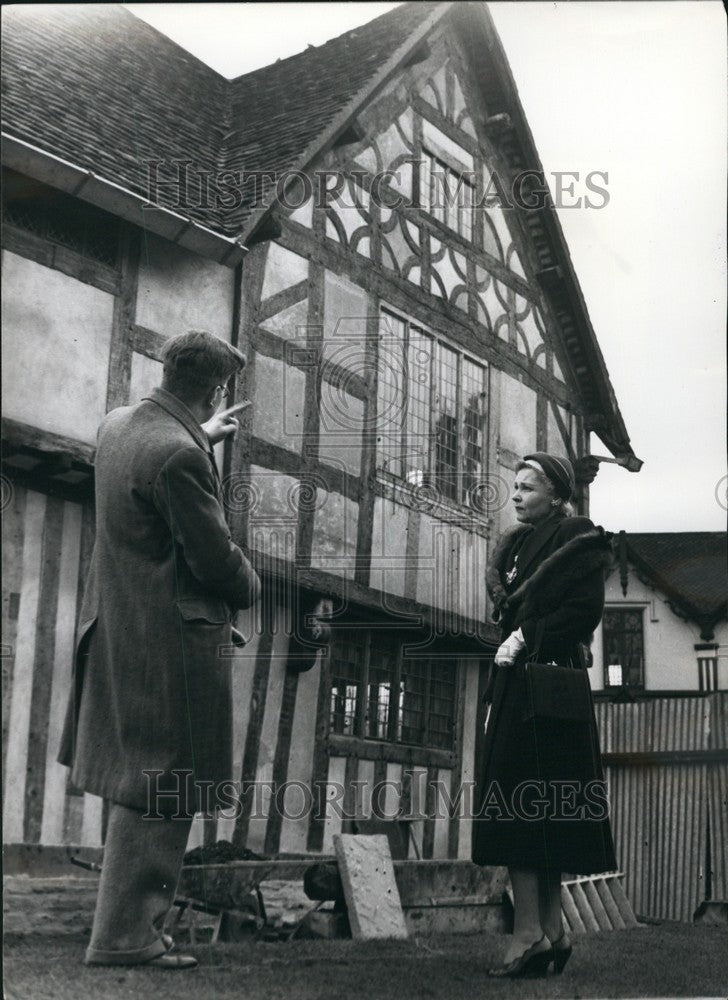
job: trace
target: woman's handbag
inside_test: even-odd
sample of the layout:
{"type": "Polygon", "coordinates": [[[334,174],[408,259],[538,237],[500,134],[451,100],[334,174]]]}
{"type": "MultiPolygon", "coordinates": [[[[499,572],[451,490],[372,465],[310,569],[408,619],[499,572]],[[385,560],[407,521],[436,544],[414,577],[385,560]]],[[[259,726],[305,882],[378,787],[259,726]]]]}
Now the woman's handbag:
{"type": "Polygon", "coordinates": [[[587,719],[591,710],[590,686],[586,670],[581,667],[565,667],[537,662],[543,636],[544,626],[542,621],[537,630],[534,656],[524,664],[526,687],[526,706],[524,716],[525,720],[540,718],[567,721],[583,721],[587,719]]]}

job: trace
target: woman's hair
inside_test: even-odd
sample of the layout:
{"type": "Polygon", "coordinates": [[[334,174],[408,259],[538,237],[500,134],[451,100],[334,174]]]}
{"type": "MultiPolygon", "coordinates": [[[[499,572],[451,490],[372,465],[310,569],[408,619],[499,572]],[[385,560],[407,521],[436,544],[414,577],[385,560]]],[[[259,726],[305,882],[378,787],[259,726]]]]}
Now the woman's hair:
{"type": "Polygon", "coordinates": [[[191,331],[166,341],[160,355],[163,363],[163,387],[184,399],[198,398],[218,384],[224,385],[232,374],[242,370],[246,363],[244,355],[236,348],[210,333],[197,331],[191,331]]]}
{"type": "Polygon", "coordinates": [[[570,501],[558,497],[553,483],[545,473],[540,465],[536,460],[519,460],[516,466],[516,473],[524,469],[531,470],[536,476],[539,482],[546,487],[554,500],[558,501],[558,504],[554,504],[554,509],[558,506],[561,512],[568,517],[573,516],[575,512],[574,508],[570,501]]]}

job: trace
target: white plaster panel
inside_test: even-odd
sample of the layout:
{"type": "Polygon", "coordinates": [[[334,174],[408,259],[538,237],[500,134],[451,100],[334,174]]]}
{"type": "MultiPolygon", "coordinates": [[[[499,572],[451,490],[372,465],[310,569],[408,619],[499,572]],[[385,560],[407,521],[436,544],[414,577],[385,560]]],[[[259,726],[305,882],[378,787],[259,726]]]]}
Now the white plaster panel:
{"type": "Polygon", "coordinates": [[[59,272],[6,251],[3,255],[2,348],[2,388],[4,416],[33,426],[87,443],[95,444],[98,426],[105,412],[114,299],[112,295],[59,272]]]}
{"type": "Polygon", "coordinates": [[[255,386],[252,421],[252,433],[258,437],[292,451],[300,452],[302,443],[305,378],[303,371],[280,360],[256,353],[255,362],[255,386]]]}
{"type": "Polygon", "coordinates": [[[299,479],[251,464],[250,472],[249,536],[251,548],[280,559],[291,560],[295,557],[298,510],[297,496],[300,486],[299,479]]]}
{"type": "Polygon", "coordinates": [[[344,577],[353,578],[356,547],[358,512],[358,504],[341,494],[328,492],[317,488],[316,508],[314,519],[311,559],[311,566],[344,577]]]}
{"type": "Polygon", "coordinates": [[[154,388],[161,384],[162,376],[162,363],[135,351],[132,355],[129,395],[129,404],[136,404],[154,388]]]}
{"type": "Polygon", "coordinates": [[[370,587],[379,590],[404,596],[408,523],[408,509],[391,501],[376,497],[374,503],[370,579],[370,587]]]}
{"type": "Polygon", "coordinates": [[[261,321],[260,326],[264,329],[288,340],[297,341],[304,345],[307,337],[308,319],[308,300],[304,299],[261,321]]]}
{"type": "Polygon", "coordinates": [[[325,278],[324,333],[323,358],[363,377],[366,377],[366,344],[367,296],[365,291],[344,278],[326,271],[325,278]]]}
{"type": "Polygon", "coordinates": [[[359,476],[361,468],[361,459],[364,403],[359,399],[324,379],[321,383],[319,439],[319,456],[320,460],[336,466],[343,466],[351,475],[359,476]]]}
{"type": "Polygon", "coordinates": [[[261,302],[276,293],[301,282],[308,278],[308,261],[303,257],[282,247],[276,243],[270,243],[265,268],[265,273],[261,297],[261,302]]]}
{"type": "Polygon", "coordinates": [[[136,316],[136,323],[165,336],[174,336],[193,330],[207,331],[228,342],[231,336],[234,287],[234,270],[202,257],[152,234],[146,232],[140,258],[136,316]]]}
{"type": "Polygon", "coordinates": [[[533,451],[536,445],[536,393],[530,388],[505,373],[501,373],[501,399],[499,437],[501,446],[519,455],[533,451]]]}
{"type": "Polygon", "coordinates": [[[473,172],[474,168],[473,156],[466,150],[426,119],[422,118],[423,142],[425,147],[435,154],[444,152],[461,167],[465,170],[473,172]]]}

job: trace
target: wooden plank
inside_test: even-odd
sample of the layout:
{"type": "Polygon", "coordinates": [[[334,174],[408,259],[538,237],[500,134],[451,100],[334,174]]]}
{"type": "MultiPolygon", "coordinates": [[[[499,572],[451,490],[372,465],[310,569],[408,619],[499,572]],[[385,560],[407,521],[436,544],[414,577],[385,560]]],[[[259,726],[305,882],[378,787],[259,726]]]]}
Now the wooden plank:
{"type": "Polygon", "coordinates": [[[153,360],[159,361],[161,350],[167,338],[155,331],[134,323],[130,330],[130,345],[133,350],[153,360]]]}
{"type": "MultiPolygon", "coordinates": [[[[319,364],[310,366],[306,373],[303,424],[302,463],[304,471],[313,472],[317,466],[320,422],[319,404],[320,388],[320,375],[319,364]]],[[[312,260],[309,265],[309,285],[306,349],[317,359],[321,358],[323,339],[323,328],[325,304],[325,268],[312,260]]],[[[299,504],[296,552],[296,566],[310,566],[315,512],[313,504],[299,504]]],[[[314,212],[314,226],[321,213],[314,212]]],[[[358,498],[358,483],[354,497],[358,498]]]]}
{"type": "Polygon", "coordinates": [[[24,842],[37,844],[40,840],[44,796],[46,760],[54,660],[61,557],[63,536],[64,502],[50,496],[46,502],[46,513],[43,527],[41,577],[38,603],[39,611],[36,621],[35,656],[33,670],[25,791],[24,842]]]}
{"type": "Polygon", "coordinates": [[[383,818],[386,811],[386,793],[387,769],[388,765],[386,760],[382,755],[374,760],[373,783],[372,810],[372,815],[376,817],[383,818]]]}
{"type": "Polygon", "coordinates": [[[118,294],[120,283],[119,273],[116,269],[97,261],[92,260],[76,251],[54,244],[39,236],[6,223],[2,230],[2,245],[4,249],[62,273],[114,295],[118,294]]]}
{"type": "Polygon", "coordinates": [[[434,855],[435,827],[436,784],[438,777],[438,769],[432,766],[427,769],[425,801],[424,806],[424,820],[422,840],[422,855],[424,859],[432,859],[434,855]]]}
{"type": "Polygon", "coordinates": [[[595,888],[599,896],[610,923],[611,928],[616,929],[624,929],[626,924],[618,908],[610,890],[611,880],[608,882],[602,878],[595,878],[594,883],[595,888]]]}
{"type": "MultiPolygon", "coordinates": [[[[283,686],[279,710],[275,755],[272,773],[272,780],[276,789],[283,786],[288,777],[288,772],[299,678],[300,674],[296,670],[284,668],[283,686]]],[[[269,815],[265,838],[264,851],[266,855],[276,854],[281,848],[281,833],[283,822],[283,816],[280,809],[274,808],[269,815]]]]}
{"type": "Polygon", "coordinates": [[[64,513],[64,528],[59,581],[59,592],[55,628],[55,645],[48,725],[48,741],[45,766],[45,783],[40,842],[46,844],[63,844],[63,819],[68,769],[56,761],[63,726],[72,673],[81,536],[83,510],[78,504],[66,503],[64,513]]]}
{"type": "Polygon", "coordinates": [[[2,436],[5,444],[20,448],[27,448],[41,452],[60,453],[68,456],[82,465],[92,466],[95,458],[95,447],[65,436],[46,431],[3,416],[2,421],[2,436]]]}
{"type": "Polygon", "coordinates": [[[359,510],[357,531],[355,580],[361,585],[368,586],[370,581],[375,492],[373,488],[373,483],[376,466],[376,433],[378,370],[377,364],[379,321],[379,303],[375,296],[367,294],[366,360],[366,390],[364,398],[361,472],[358,500],[359,510]]]}
{"type": "Polygon", "coordinates": [[[2,487],[9,492],[2,514],[3,589],[7,597],[2,604],[2,775],[4,787],[7,780],[6,759],[14,673],[14,660],[17,648],[18,619],[23,582],[22,578],[25,522],[25,504],[28,491],[16,482],[8,480],[2,487]]]}
{"type": "MultiPolygon", "coordinates": [[[[256,772],[256,781],[263,783],[272,783],[274,779],[274,768],[282,700],[285,686],[286,672],[285,666],[287,657],[291,624],[291,614],[288,606],[277,602],[275,608],[272,644],[264,713],[259,735],[258,758],[256,772]]],[[[247,840],[247,847],[259,853],[269,853],[266,849],[267,829],[271,814],[275,812],[275,803],[274,794],[264,793],[269,799],[266,810],[266,819],[261,818],[250,824],[247,840]]],[[[278,836],[273,830],[271,836],[278,836]]]]}
{"type": "Polygon", "coordinates": [[[612,879],[609,885],[612,895],[626,926],[631,927],[639,925],[631,905],[618,879],[612,879]]]}
{"type": "Polygon", "coordinates": [[[140,230],[126,224],[122,231],[120,242],[121,280],[120,290],[114,301],[107,388],[106,409],[108,411],[116,407],[126,405],[128,401],[131,372],[131,331],[135,321],[140,249],[140,230]]]}
{"type": "Polygon", "coordinates": [[[383,835],[360,836],[350,835],[337,835],[334,842],[353,938],[362,940],[388,938],[404,938],[408,936],[387,837],[383,835]]]}
{"type": "Polygon", "coordinates": [[[46,502],[45,496],[29,490],[26,498],[22,568],[22,587],[17,626],[17,641],[8,731],[8,741],[4,785],[3,838],[6,843],[22,843],[24,838],[25,791],[35,654],[36,633],[42,572],[42,544],[46,502]]]}
{"type": "MultiPolygon", "coordinates": [[[[251,788],[256,776],[260,743],[260,733],[264,716],[273,643],[273,616],[274,612],[270,595],[264,592],[261,604],[261,633],[257,649],[249,711],[249,720],[246,735],[241,774],[241,787],[244,792],[246,788],[251,788]]],[[[243,794],[240,813],[237,819],[233,836],[233,842],[240,850],[246,846],[253,801],[253,791],[249,794],[243,794]]]]}
{"type": "Polygon", "coordinates": [[[328,768],[326,781],[323,790],[325,794],[324,803],[324,829],[322,849],[327,854],[334,850],[335,839],[342,831],[344,788],[345,790],[347,758],[331,756],[328,760],[328,768]]]}
{"type": "Polygon", "coordinates": [[[286,775],[286,780],[298,789],[295,800],[291,800],[291,814],[283,819],[280,840],[280,851],[292,853],[306,852],[311,801],[307,806],[305,801],[306,789],[311,790],[316,726],[316,709],[323,654],[319,653],[312,669],[297,675],[297,685],[286,775]]]}
{"type": "Polygon", "coordinates": [[[581,884],[592,911],[600,930],[608,930],[612,929],[612,925],[606,910],[592,880],[586,880],[581,884]]]}
{"type": "Polygon", "coordinates": [[[562,913],[568,924],[570,931],[576,934],[582,934],[586,933],[586,928],[573,899],[569,886],[562,885],[561,892],[562,913]]]}
{"type": "Polygon", "coordinates": [[[325,651],[320,658],[321,665],[315,716],[316,721],[312,773],[311,779],[314,798],[314,807],[311,812],[307,841],[307,850],[314,852],[321,851],[324,839],[325,821],[324,801],[325,791],[324,787],[328,774],[328,756],[329,752],[326,741],[329,728],[330,702],[330,655],[325,651]]]}
{"type": "Polygon", "coordinates": [[[572,897],[587,932],[595,932],[600,930],[599,925],[593,913],[588,899],[585,893],[581,883],[577,882],[571,886],[572,897]]]}

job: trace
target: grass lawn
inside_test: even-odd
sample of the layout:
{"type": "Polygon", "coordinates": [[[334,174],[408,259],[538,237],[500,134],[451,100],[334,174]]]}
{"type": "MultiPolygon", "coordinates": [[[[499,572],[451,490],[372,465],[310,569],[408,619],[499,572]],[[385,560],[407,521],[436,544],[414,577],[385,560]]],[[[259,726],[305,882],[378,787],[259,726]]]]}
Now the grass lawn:
{"type": "Polygon", "coordinates": [[[666,924],[629,931],[616,931],[580,938],[564,974],[537,980],[498,981],[487,978],[486,969],[499,960],[504,938],[490,935],[421,937],[402,942],[298,941],[287,943],[232,943],[183,948],[197,955],[201,966],[189,972],[115,968],[87,968],[81,964],[84,948],[82,941],[31,939],[6,940],[4,960],[5,997],[10,1000],[114,1000],[133,997],[145,1000],[229,1000],[422,1000],[472,1000],[480,996],[511,998],[725,997],[728,986],[728,942],[725,928],[666,924]]]}

